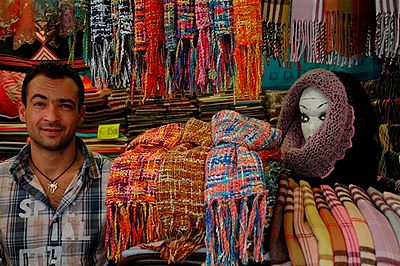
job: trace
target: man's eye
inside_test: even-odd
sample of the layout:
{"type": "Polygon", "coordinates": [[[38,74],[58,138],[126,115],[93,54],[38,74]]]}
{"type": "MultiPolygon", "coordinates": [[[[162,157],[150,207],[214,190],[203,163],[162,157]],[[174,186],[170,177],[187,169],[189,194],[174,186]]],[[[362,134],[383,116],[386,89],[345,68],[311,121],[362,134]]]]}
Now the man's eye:
{"type": "Polygon", "coordinates": [[[32,105],[37,106],[39,107],[44,105],[44,103],[42,102],[37,102],[32,105]]]}
{"type": "Polygon", "coordinates": [[[68,104],[61,104],[60,106],[65,109],[72,109],[73,108],[72,105],[68,104]]]}
{"type": "Polygon", "coordinates": [[[303,113],[301,113],[301,122],[303,123],[307,123],[309,120],[309,116],[303,113]]]}
{"type": "Polygon", "coordinates": [[[322,121],[326,120],[325,119],[326,113],[324,112],[320,114],[318,118],[322,121]]]}

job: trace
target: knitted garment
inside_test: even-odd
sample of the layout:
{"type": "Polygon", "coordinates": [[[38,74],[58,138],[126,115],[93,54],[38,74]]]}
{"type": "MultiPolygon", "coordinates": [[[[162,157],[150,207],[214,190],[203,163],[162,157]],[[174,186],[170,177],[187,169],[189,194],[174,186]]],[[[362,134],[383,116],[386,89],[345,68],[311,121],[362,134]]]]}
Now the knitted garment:
{"type": "Polygon", "coordinates": [[[317,239],[314,234],[305,216],[304,202],[301,188],[297,186],[294,190],[294,229],[297,239],[298,239],[304,255],[307,265],[319,265],[320,259],[319,260],[318,244],[317,239]]]}
{"type": "Polygon", "coordinates": [[[313,63],[322,63],[325,61],[324,56],[325,39],[324,34],[323,11],[323,0],[312,0],[308,1],[298,0],[292,0],[291,19],[290,46],[290,61],[295,62],[299,62],[301,57],[304,55],[305,61],[313,63]]]}
{"type": "Polygon", "coordinates": [[[234,54],[235,65],[236,67],[235,77],[234,96],[243,98],[257,99],[260,97],[261,89],[261,83],[263,72],[262,39],[262,27],[261,16],[260,1],[256,0],[233,0],[234,28],[235,43],[234,54]]]}
{"type": "Polygon", "coordinates": [[[300,185],[302,192],[304,202],[305,214],[307,220],[317,240],[318,244],[319,261],[319,265],[334,265],[333,254],[333,250],[329,233],[327,228],[317,210],[310,184],[303,180],[301,180],[300,185]]]}
{"type": "Polygon", "coordinates": [[[396,212],[399,217],[400,217],[400,195],[395,194],[390,192],[385,191],[384,193],[383,191],[383,196],[386,202],[392,209],[392,210],[396,212]]]}
{"type": "Polygon", "coordinates": [[[315,202],[319,213],[326,226],[329,233],[332,244],[334,265],[347,266],[347,258],[346,245],[343,234],[338,224],[332,214],[323,194],[323,191],[319,188],[314,188],[312,189],[315,202]]]}
{"type": "Polygon", "coordinates": [[[368,194],[378,209],[386,216],[390,223],[392,227],[397,239],[400,245],[400,218],[390,207],[385,201],[383,197],[383,194],[371,186],[367,191],[368,194]]]}
{"type": "Polygon", "coordinates": [[[90,0],[90,23],[91,27],[90,31],[91,47],[91,61],[90,66],[91,74],[91,78],[95,86],[99,88],[107,87],[112,84],[111,75],[113,52],[112,46],[113,46],[112,26],[111,9],[111,0],[90,0]]]}
{"type": "Polygon", "coordinates": [[[215,146],[208,154],[206,162],[206,182],[205,186],[206,212],[206,233],[207,265],[237,265],[241,263],[247,263],[250,256],[256,263],[263,260],[263,249],[264,226],[267,226],[266,219],[268,202],[267,197],[270,192],[266,186],[266,176],[261,159],[255,151],[263,149],[272,149],[280,145],[280,132],[266,122],[252,118],[248,118],[236,112],[228,110],[224,110],[215,114],[212,119],[212,135],[215,146]]]}
{"type": "Polygon", "coordinates": [[[336,161],[344,158],[346,152],[352,145],[352,138],[354,134],[354,129],[353,124],[354,116],[353,107],[349,104],[344,86],[340,81],[335,74],[327,70],[315,69],[304,73],[294,84],[289,91],[287,95],[279,116],[278,124],[278,128],[282,130],[283,140],[282,148],[283,156],[283,165],[292,170],[293,174],[302,176],[322,178],[326,177],[333,171],[336,161]],[[329,106],[326,113],[326,117],[325,121],[312,137],[305,141],[302,133],[299,106],[299,101],[303,90],[309,87],[313,87],[319,89],[329,99],[329,106]]]}
{"type": "Polygon", "coordinates": [[[365,219],[356,205],[347,186],[339,184],[335,184],[334,189],[339,200],[343,205],[346,209],[356,232],[360,247],[360,251],[361,261],[362,265],[375,265],[376,263],[375,249],[373,240],[371,232],[365,219]]]}
{"type": "Polygon", "coordinates": [[[336,195],[334,190],[330,186],[326,185],[321,185],[322,190],[326,201],[331,210],[332,214],[333,215],[342,231],[345,241],[346,245],[347,257],[348,258],[347,265],[361,265],[361,261],[360,248],[358,238],[356,232],[349,216],[346,209],[340,202],[336,195]]]}
{"type": "Polygon", "coordinates": [[[267,60],[271,57],[278,59],[279,58],[283,60],[284,62],[288,62],[289,58],[289,25],[291,1],[289,0],[276,1],[274,0],[264,0],[263,3],[262,17],[263,43],[263,52],[266,54],[267,60]]]}
{"type": "Polygon", "coordinates": [[[277,203],[275,206],[273,213],[271,233],[270,240],[270,265],[280,265],[290,263],[290,260],[287,247],[284,239],[283,220],[283,214],[288,185],[287,176],[286,174],[282,174],[279,181],[279,189],[277,203]]]}
{"type": "Polygon", "coordinates": [[[107,227],[106,244],[108,248],[108,259],[119,260],[121,252],[128,248],[142,243],[146,243],[157,239],[156,231],[157,223],[157,212],[156,208],[157,202],[157,189],[160,166],[165,152],[177,146],[182,137],[183,131],[182,125],[174,123],[148,130],[137,137],[129,144],[125,152],[118,157],[114,159],[110,174],[106,195],[107,215],[107,227]]]}
{"type": "Polygon", "coordinates": [[[163,159],[160,165],[156,194],[158,227],[157,230],[158,240],[164,240],[163,244],[154,249],[161,251],[161,258],[170,263],[182,261],[195,250],[204,246],[205,228],[204,182],[205,170],[205,163],[207,155],[212,146],[211,131],[211,124],[192,118],[185,125],[181,142],[175,147],[164,154],[163,159]]]}
{"type": "Polygon", "coordinates": [[[288,181],[288,186],[286,199],[284,213],[284,230],[287,248],[289,253],[291,262],[293,266],[299,266],[306,265],[306,263],[303,252],[300,245],[299,241],[296,236],[294,230],[294,189],[299,186],[293,179],[289,178],[288,181]]]}
{"type": "Polygon", "coordinates": [[[350,192],[357,204],[361,212],[365,218],[371,231],[374,242],[375,247],[376,259],[376,265],[400,265],[400,248],[393,230],[387,218],[375,207],[367,193],[359,187],[354,185],[349,185],[350,192]]]}

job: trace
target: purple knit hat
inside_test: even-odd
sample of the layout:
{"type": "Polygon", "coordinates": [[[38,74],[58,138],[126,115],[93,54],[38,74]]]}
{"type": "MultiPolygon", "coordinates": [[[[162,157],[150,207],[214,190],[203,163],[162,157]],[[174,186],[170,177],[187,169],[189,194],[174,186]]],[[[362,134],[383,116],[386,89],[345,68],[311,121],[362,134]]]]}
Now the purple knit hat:
{"type": "Polygon", "coordinates": [[[283,154],[283,164],[286,168],[291,169],[293,173],[300,176],[325,178],[331,173],[334,168],[336,161],[343,159],[346,151],[352,146],[352,140],[355,130],[353,125],[354,119],[354,112],[353,108],[349,103],[345,87],[340,80],[333,72],[322,69],[315,69],[307,72],[300,77],[292,86],[287,95],[278,120],[278,128],[281,129],[283,138],[282,150],[283,154]],[[305,141],[302,133],[299,106],[299,102],[303,91],[308,87],[312,87],[320,90],[329,99],[329,105],[326,115],[325,121],[312,137],[305,141]]]}

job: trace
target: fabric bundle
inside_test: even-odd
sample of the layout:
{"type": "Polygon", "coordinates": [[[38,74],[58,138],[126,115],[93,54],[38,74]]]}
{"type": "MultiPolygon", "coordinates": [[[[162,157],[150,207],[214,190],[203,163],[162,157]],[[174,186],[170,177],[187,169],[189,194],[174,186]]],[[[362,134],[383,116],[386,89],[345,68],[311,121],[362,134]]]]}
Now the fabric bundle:
{"type": "Polygon", "coordinates": [[[233,7],[234,21],[233,19],[235,41],[234,56],[235,64],[236,68],[235,75],[234,96],[243,98],[257,99],[260,97],[261,89],[261,81],[263,73],[262,40],[262,27],[261,16],[260,1],[256,0],[233,0],[233,7]]]}
{"type": "Polygon", "coordinates": [[[395,194],[390,192],[385,191],[384,193],[383,191],[383,196],[386,202],[392,209],[392,210],[396,212],[399,217],[400,217],[400,195],[395,194]]]}
{"type": "Polygon", "coordinates": [[[205,202],[206,206],[206,242],[207,256],[206,261],[207,265],[239,265],[239,263],[247,263],[250,256],[254,262],[263,261],[263,245],[264,229],[267,213],[267,197],[269,192],[266,187],[266,177],[262,162],[256,151],[264,149],[275,148],[280,144],[280,131],[271,127],[269,123],[252,118],[247,118],[234,111],[224,110],[215,114],[212,119],[212,134],[215,147],[208,153],[206,164],[205,202]]]}
{"type": "Polygon", "coordinates": [[[181,142],[163,155],[163,159],[160,165],[156,194],[158,227],[157,230],[157,236],[159,240],[164,240],[163,244],[155,249],[161,251],[161,258],[170,263],[184,260],[187,256],[200,247],[204,246],[205,228],[204,182],[205,170],[205,163],[207,155],[212,146],[211,131],[211,124],[192,118],[185,125],[181,142]]]}
{"type": "Polygon", "coordinates": [[[284,62],[288,62],[289,58],[289,36],[290,14],[291,0],[264,0],[262,14],[263,46],[263,50],[266,55],[267,59],[272,56],[274,58],[282,59],[284,62]]]}
{"type": "Polygon", "coordinates": [[[325,45],[323,13],[324,4],[322,0],[312,0],[308,1],[298,0],[292,0],[291,28],[290,37],[290,48],[291,52],[290,57],[290,61],[298,63],[303,55],[306,62],[317,63],[323,63],[325,60],[324,49],[325,45]]]}
{"type": "Polygon", "coordinates": [[[353,125],[354,117],[354,112],[353,108],[349,103],[344,85],[334,73],[327,70],[318,69],[314,69],[302,75],[292,86],[286,98],[279,117],[278,124],[278,128],[282,130],[283,141],[282,148],[284,166],[291,170],[293,174],[302,176],[322,178],[327,177],[334,169],[336,161],[343,159],[346,151],[352,146],[352,138],[355,130],[353,125]],[[328,98],[329,104],[325,121],[312,137],[305,142],[301,128],[300,113],[298,104],[302,93],[308,87],[318,88],[328,98]]]}
{"type": "Polygon", "coordinates": [[[176,146],[182,138],[183,130],[182,125],[174,123],[148,130],[134,139],[128,146],[126,151],[120,156],[114,160],[110,173],[109,181],[106,194],[107,216],[107,227],[106,244],[108,247],[108,259],[119,260],[121,252],[130,247],[156,240],[157,216],[156,206],[157,202],[157,189],[160,166],[164,154],[176,146]]]}

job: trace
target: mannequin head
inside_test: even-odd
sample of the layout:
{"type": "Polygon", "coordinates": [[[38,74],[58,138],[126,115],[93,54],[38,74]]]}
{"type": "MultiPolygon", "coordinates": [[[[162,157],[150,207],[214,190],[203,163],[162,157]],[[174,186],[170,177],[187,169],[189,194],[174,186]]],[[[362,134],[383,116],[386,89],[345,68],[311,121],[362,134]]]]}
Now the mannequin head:
{"type": "Polygon", "coordinates": [[[303,134],[304,138],[306,141],[318,130],[325,120],[326,112],[329,106],[329,101],[325,95],[321,91],[317,89],[312,87],[307,87],[303,92],[300,98],[299,102],[299,106],[301,117],[301,127],[303,134]]]}

